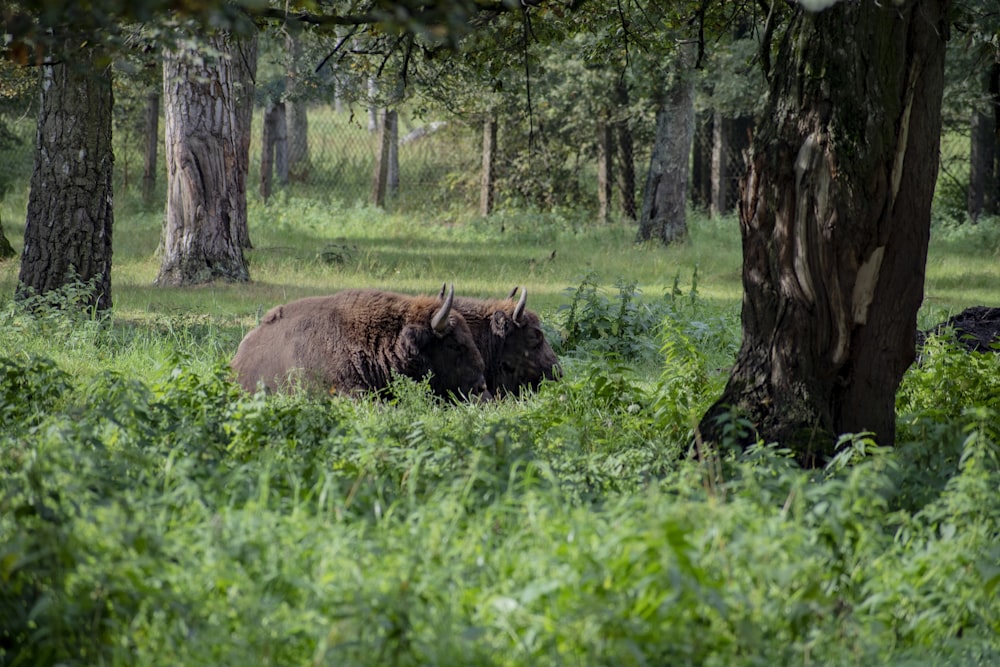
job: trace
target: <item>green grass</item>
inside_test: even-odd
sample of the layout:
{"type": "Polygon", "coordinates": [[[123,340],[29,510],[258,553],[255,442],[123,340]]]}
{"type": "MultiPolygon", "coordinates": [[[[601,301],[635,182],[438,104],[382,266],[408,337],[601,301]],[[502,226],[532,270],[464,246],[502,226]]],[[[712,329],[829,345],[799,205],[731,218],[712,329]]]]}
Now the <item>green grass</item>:
{"type": "MultiPolygon", "coordinates": [[[[250,205],[252,283],[179,289],[153,287],[161,214],[143,210],[132,193],[119,197],[115,229],[114,314],[108,323],[56,307],[30,317],[11,302],[18,262],[0,263],[0,664],[210,665],[509,665],[989,665],[1000,661],[1000,428],[1000,362],[995,355],[968,355],[935,338],[899,391],[897,448],[888,451],[860,434],[843,439],[841,454],[826,470],[802,471],[777,444],[701,459],[690,451],[692,425],[720,392],[739,343],[740,247],[736,218],[690,217],[690,238],[676,247],[637,246],[627,225],[594,225],[584,213],[509,211],[484,219],[455,207],[434,212],[384,212],[290,193],[250,205]],[[400,381],[392,403],[241,394],[224,366],[261,311],[294,298],[362,285],[419,293],[436,292],[446,280],[462,294],[497,296],[524,284],[564,363],[565,377],[524,398],[482,406],[439,404],[421,385],[400,381]]],[[[934,225],[922,322],[926,327],[974,302],[997,305],[1000,219],[973,226],[934,225]]],[[[7,197],[0,207],[8,237],[21,249],[24,201],[7,197]]]]}

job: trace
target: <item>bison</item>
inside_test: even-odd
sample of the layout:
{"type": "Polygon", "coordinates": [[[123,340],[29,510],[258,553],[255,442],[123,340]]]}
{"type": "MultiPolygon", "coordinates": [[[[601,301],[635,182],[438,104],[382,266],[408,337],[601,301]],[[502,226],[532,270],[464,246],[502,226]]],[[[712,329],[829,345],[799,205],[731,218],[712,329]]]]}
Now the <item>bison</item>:
{"type": "Polygon", "coordinates": [[[260,325],[245,336],[230,364],[243,388],[253,392],[261,382],[270,391],[282,388],[352,395],[386,389],[394,373],[417,379],[430,375],[430,386],[435,395],[490,399],[484,377],[484,362],[463,316],[454,307],[454,287],[446,297],[409,296],[385,291],[356,289],[342,291],[329,296],[305,298],[275,307],[266,313],[260,325]]]}
{"type": "MultiPolygon", "coordinates": [[[[541,328],[539,317],[525,308],[527,297],[527,291],[522,287],[520,299],[515,302],[516,286],[505,300],[491,299],[455,298],[454,306],[465,318],[485,365],[485,378],[488,391],[495,397],[519,393],[522,388],[537,388],[543,379],[555,380],[560,372],[559,363],[541,328]]],[[[443,285],[441,295],[446,291],[443,285]]]]}

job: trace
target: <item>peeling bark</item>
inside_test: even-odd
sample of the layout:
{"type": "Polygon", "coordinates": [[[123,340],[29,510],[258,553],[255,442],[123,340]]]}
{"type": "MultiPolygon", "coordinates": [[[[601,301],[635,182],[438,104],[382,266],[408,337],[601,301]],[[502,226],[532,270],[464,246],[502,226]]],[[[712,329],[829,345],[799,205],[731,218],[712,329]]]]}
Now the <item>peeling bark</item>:
{"type": "Polygon", "coordinates": [[[799,8],[780,48],[767,106],[754,137],[740,204],[740,222],[744,253],[743,342],[724,393],[703,418],[698,430],[704,440],[722,440],[721,422],[733,409],[750,420],[761,438],[791,447],[804,465],[819,465],[833,453],[838,434],[871,431],[883,445],[893,444],[895,433],[895,392],[914,355],[916,316],[922,300],[932,197],[937,176],[945,42],[947,34],[946,0],[911,0],[900,4],[842,3],[815,15],[799,8]]]}
{"type": "Polygon", "coordinates": [[[198,284],[218,279],[245,281],[250,277],[242,249],[250,246],[247,221],[246,194],[254,78],[256,67],[256,37],[239,39],[224,33],[218,33],[208,39],[209,46],[221,55],[211,59],[193,50],[164,53],[165,148],[167,168],[167,208],[162,245],[163,258],[156,284],[166,286],[198,284]]]}

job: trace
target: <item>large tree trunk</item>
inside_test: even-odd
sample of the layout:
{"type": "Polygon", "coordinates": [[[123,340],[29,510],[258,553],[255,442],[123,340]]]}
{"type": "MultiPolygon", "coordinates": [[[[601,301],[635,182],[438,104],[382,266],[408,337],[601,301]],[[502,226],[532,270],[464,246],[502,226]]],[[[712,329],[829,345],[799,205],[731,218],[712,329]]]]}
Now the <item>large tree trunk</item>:
{"type": "MultiPolygon", "coordinates": [[[[77,281],[86,283],[93,280],[95,289],[84,305],[102,310],[111,309],[112,228],[113,224],[112,90],[110,66],[98,64],[100,56],[87,47],[71,48],[54,63],[46,63],[42,69],[43,85],[36,137],[35,158],[27,210],[25,235],[17,294],[21,298],[54,290],[77,281]]],[[[67,40],[67,46],[80,40],[67,40]]]]}
{"type": "Polygon", "coordinates": [[[922,300],[932,197],[937,176],[945,42],[948,30],[945,0],[912,0],[902,3],[842,2],[817,15],[798,8],[776,60],[770,95],[754,139],[740,205],[740,223],[743,242],[743,342],[723,395],[705,414],[699,428],[702,439],[720,442],[732,410],[750,420],[764,442],[777,441],[792,449],[804,465],[819,465],[833,453],[838,434],[871,431],[883,445],[892,445],[895,433],[894,397],[903,374],[914,358],[916,315],[922,300]]]}
{"type": "Polygon", "coordinates": [[[221,54],[218,58],[207,58],[193,51],[168,52],[164,55],[165,143],[168,181],[167,210],[162,243],[162,262],[156,284],[172,286],[197,284],[219,279],[244,282],[250,278],[242,248],[250,247],[247,219],[246,194],[254,78],[256,66],[256,36],[238,39],[225,33],[218,33],[208,39],[209,45],[221,54]]]}
{"type": "Polygon", "coordinates": [[[687,45],[680,47],[674,59],[671,80],[656,115],[656,131],[644,193],[637,240],[648,241],[654,238],[667,245],[687,236],[686,210],[690,155],[693,138],[694,110],[694,82],[690,64],[693,60],[687,45]]]}

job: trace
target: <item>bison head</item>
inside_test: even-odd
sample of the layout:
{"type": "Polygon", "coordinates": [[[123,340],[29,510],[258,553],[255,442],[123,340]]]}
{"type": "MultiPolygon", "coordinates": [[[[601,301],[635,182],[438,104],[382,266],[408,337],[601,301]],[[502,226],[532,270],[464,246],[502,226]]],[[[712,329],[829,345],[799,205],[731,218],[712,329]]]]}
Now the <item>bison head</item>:
{"type": "Polygon", "coordinates": [[[400,338],[401,352],[400,356],[423,368],[412,368],[412,375],[422,376],[430,373],[430,387],[435,394],[443,396],[456,393],[462,398],[469,399],[488,400],[492,398],[484,377],[484,363],[468,325],[461,313],[454,309],[454,286],[446,296],[441,298],[439,306],[429,314],[423,323],[411,323],[405,327],[400,338]]]}
{"type": "MultiPolygon", "coordinates": [[[[498,360],[495,377],[496,393],[515,393],[522,387],[537,388],[542,380],[555,380],[561,373],[557,357],[545,336],[538,315],[525,309],[527,296],[526,289],[521,288],[521,296],[511,312],[504,309],[496,310],[492,315],[491,328],[495,336],[502,337],[504,342],[498,360]]],[[[508,296],[508,301],[513,301],[517,288],[508,296]]]]}

